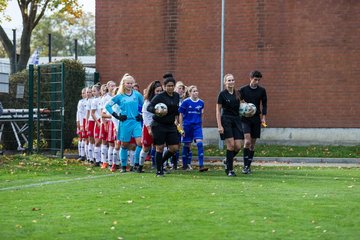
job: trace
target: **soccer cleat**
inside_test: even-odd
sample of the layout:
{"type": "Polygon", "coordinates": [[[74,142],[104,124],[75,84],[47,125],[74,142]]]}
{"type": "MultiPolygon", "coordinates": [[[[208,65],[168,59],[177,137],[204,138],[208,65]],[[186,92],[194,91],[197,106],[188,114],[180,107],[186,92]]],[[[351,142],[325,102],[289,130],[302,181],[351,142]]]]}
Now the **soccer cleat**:
{"type": "Polygon", "coordinates": [[[115,172],[118,168],[119,170],[119,165],[113,164],[110,170],[111,172],[115,172]]]}
{"type": "Polygon", "coordinates": [[[94,166],[97,167],[101,166],[100,165],[100,162],[94,162],[94,166]]]}
{"type": "Polygon", "coordinates": [[[243,175],[244,174],[248,174],[252,172],[251,171],[247,166],[244,166],[242,170],[243,175]]]}
{"type": "Polygon", "coordinates": [[[142,164],[141,166],[140,164],[137,170],[138,173],[144,173],[143,168],[142,164]]]}
{"type": "Polygon", "coordinates": [[[191,164],[187,164],[187,170],[189,170],[190,171],[194,169],[192,167],[191,164]]]}
{"type": "Polygon", "coordinates": [[[101,168],[101,169],[105,169],[110,165],[106,162],[103,162],[105,163],[102,163],[101,168]]]}
{"type": "Polygon", "coordinates": [[[199,172],[203,172],[208,171],[208,168],[206,167],[200,167],[199,170],[199,172]]]}
{"type": "Polygon", "coordinates": [[[122,173],[126,173],[127,172],[126,167],[127,166],[123,166],[120,171],[122,173]]]}
{"type": "Polygon", "coordinates": [[[164,177],[164,172],[157,172],[156,175],[156,177],[164,177]]]}
{"type": "Polygon", "coordinates": [[[230,170],[227,176],[230,177],[235,177],[236,176],[235,172],[231,170],[231,172],[230,170]]]}

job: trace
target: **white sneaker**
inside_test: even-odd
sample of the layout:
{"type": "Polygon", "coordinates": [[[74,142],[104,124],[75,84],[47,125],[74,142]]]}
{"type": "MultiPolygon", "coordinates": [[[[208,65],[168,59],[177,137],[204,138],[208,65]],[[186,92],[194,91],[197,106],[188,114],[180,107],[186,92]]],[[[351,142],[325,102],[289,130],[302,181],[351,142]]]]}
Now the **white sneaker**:
{"type": "Polygon", "coordinates": [[[187,170],[193,170],[192,166],[190,165],[192,164],[187,164],[187,170]]]}

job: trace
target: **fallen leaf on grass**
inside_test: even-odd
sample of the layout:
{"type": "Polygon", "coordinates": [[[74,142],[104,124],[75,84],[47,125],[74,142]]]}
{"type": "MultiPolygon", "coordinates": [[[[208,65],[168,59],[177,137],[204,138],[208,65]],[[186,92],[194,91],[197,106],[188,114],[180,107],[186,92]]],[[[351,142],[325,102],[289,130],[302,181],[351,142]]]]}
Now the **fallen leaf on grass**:
{"type": "Polygon", "coordinates": [[[42,209],[39,208],[32,208],[32,211],[38,211],[42,209]]]}

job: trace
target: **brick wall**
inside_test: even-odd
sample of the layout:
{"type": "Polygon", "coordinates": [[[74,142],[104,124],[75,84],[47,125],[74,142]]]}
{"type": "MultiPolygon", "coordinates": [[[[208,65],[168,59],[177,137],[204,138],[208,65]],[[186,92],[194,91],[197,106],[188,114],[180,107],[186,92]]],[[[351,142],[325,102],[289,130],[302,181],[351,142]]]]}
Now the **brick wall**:
{"type": "MultiPolygon", "coordinates": [[[[248,73],[254,69],[261,70],[264,76],[261,83],[268,91],[268,122],[271,127],[301,127],[360,128],[360,108],[357,103],[360,96],[360,80],[356,80],[359,73],[360,51],[359,38],[360,1],[340,0],[336,1],[320,0],[287,1],[283,0],[226,0],[225,17],[225,54],[224,73],[234,73],[238,87],[248,83],[248,73]]],[[[134,76],[144,89],[151,80],[160,79],[165,71],[172,71],[177,79],[188,85],[196,84],[206,105],[205,126],[216,127],[215,112],[216,97],[220,89],[221,5],[221,1],[181,0],[151,0],[147,1],[133,0],[96,0],[96,66],[103,82],[113,79],[119,81],[124,73],[128,72],[134,76]]]]}

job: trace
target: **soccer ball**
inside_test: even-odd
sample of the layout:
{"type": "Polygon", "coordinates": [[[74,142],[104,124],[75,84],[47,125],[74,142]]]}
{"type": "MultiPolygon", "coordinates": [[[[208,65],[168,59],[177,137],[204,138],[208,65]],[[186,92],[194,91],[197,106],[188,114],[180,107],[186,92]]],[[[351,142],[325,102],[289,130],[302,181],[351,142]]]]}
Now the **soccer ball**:
{"type": "Polygon", "coordinates": [[[166,115],[168,110],[167,105],[166,105],[163,103],[159,103],[155,105],[155,114],[159,116],[163,116],[166,115]]]}
{"type": "Polygon", "coordinates": [[[241,103],[240,105],[239,112],[241,116],[247,117],[251,117],[256,113],[257,109],[255,105],[251,103],[241,103]]]}

